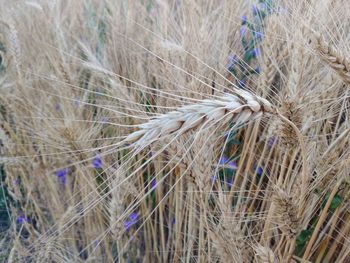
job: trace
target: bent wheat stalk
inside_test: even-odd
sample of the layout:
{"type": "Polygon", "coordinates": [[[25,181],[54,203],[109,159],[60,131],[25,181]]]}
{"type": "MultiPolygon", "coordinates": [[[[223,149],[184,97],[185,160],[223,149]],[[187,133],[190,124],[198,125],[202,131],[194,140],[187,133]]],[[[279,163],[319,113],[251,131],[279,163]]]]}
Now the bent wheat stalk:
{"type": "Polygon", "coordinates": [[[192,129],[194,129],[200,126],[204,123],[208,124],[213,123],[220,122],[220,124],[224,124],[231,120],[237,125],[241,125],[248,121],[256,118],[260,116],[264,113],[273,113],[274,111],[272,105],[265,99],[243,90],[236,90],[234,94],[226,94],[221,97],[214,99],[205,99],[196,104],[189,105],[181,107],[177,110],[159,116],[146,123],[138,125],[139,130],[132,133],[125,138],[124,142],[133,144],[136,147],[144,147],[164,136],[171,134],[181,135],[192,129]]]}

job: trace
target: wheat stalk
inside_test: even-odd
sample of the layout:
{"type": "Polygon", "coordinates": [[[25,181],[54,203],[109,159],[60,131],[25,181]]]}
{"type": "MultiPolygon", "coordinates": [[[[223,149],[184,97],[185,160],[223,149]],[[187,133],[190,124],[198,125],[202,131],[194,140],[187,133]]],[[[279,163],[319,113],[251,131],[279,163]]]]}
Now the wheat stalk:
{"type": "Polygon", "coordinates": [[[221,126],[229,121],[234,121],[238,125],[242,124],[248,121],[256,118],[260,116],[264,113],[273,113],[273,106],[265,99],[254,95],[246,91],[241,90],[237,90],[235,95],[231,94],[226,94],[219,98],[211,100],[207,99],[203,100],[196,104],[181,107],[177,110],[159,116],[144,124],[138,125],[139,130],[132,133],[125,138],[124,142],[133,144],[141,148],[146,146],[162,137],[166,136],[173,133],[180,135],[185,133],[200,126],[204,123],[208,124],[220,122],[221,126]]]}

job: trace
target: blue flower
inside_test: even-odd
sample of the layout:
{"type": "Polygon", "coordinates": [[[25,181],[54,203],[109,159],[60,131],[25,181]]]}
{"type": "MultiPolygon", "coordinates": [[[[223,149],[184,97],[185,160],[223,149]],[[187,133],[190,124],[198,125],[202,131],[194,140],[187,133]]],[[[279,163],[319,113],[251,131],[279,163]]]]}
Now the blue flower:
{"type": "Polygon", "coordinates": [[[29,223],[30,219],[29,221],[29,218],[24,216],[25,215],[21,215],[17,217],[17,223],[19,224],[23,224],[25,222],[29,223]]]}
{"type": "Polygon", "coordinates": [[[271,148],[272,148],[275,143],[277,143],[277,138],[272,136],[272,137],[269,138],[267,142],[268,147],[271,148]]]}
{"type": "Polygon", "coordinates": [[[233,184],[233,180],[232,179],[228,179],[226,182],[227,186],[231,187],[233,184]]]}
{"type": "Polygon", "coordinates": [[[235,161],[229,161],[231,162],[227,162],[229,163],[227,164],[230,169],[237,170],[238,169],[238,165],[237,164],[235,161]]]}
{"type": "Polygon", "coordinates": [[[255,49],[251,50],[251,55],[254,57],[258,57],[260,54],[260,49],[258,48],[253,48],[255,49]]]}
{"type": "Polygon", "coordinates": [[[243,38],[246,32],[246,27],[245,26],[241,26],[239,30],[240,38],[243,38]]]}
{"type": "Polygon", "coordinates": [[[259,40],[261,40],[263,36],[263,33],[258,31],[254,33],[255,37],[259,40]]]}
{"type": "Polygon", "coordinates": [[[259,167],[254,164],[255,173],[259,176],[260,176],[264,173],[264,169],[263,168],[259,166],[259,167]]]}
{"type": "Polygon", "coordinates": [[[129,217],[132,221],[136,221],[138,217],[138,214],[136,212],[132,212],[134,213],[131,213],[129,217]]]}
{"type": "Polygon", "coordinates": [[[55,172],[56,176],[59,177],[63,177],[67,175],[68,173],[68,168],[64,168],[62,169],[61,169],[55,172]]]}
{"type": "Polygon", "coordinates": [[[252,11],[253,15],[259,14],[258,13],[259,11],[256,5],[252,5],[252,11]]]}
{"type": "Polygon", "coordinates": [[[152,180],[150,184],[151,186],[151,190],[154,190],[156,188],[157,182],[155,178],[153,179],[152,180]]]}
{"type": "Polygon", "coordinates": [[[66,184],[67,177],[66,179],[68,172],[68,168],[64,168],[62,169],[61,169],[55,172],[55,174],[57,177],[60,183],[65,184],[66,184]]]}
{"type": "Polygon", "coordinates": [[[241,17],[241,19],[242,25],[246,24],[248,20],[247,18],[248,17],[244,15],[244,16],[241,17]]]}
{"type": "Polygon", "coordinates": [[[229,160],[226,156],[222,156],[219,161],[219,165],[225,165],[229,160]]]}
{"type": "Polygon", "coordinates": [[[94,159],[93,158],[92,163],[93,167],[97,169],[102,168],[102,161],[99,155],[96,155],[94,159]]]}
{"type": "Polygon", "coordinates": [[[263,168],[262,167],[258,167],[256,170],[257,175],[261,176],[263,173],[263,168]]]}
{"type": "Polygon", "coordinates": [[[234,170],[238,169],[237,163],[234,161],[229,161],[229,158],[225,157],[227,156],[222,156],[219,161],[219,165],[223,165],[228,167],[229,168],[234,170]]]}
{"type": "Polygon", "coordinates": [[[137,223],[138,215],[136,212],[134,212],[130,214],[129,219],[124,222],[124,226],[125,230],[127,230],[131,228],[131,226],[132,226],[137,223]]]}
{"type": "Polygon", "coordinates": [[[232,55],[232,54],[228,56],[228,63],[226,67],[228,70],[232,70],[234,66],[237,62],[237,57],[236,55],[232,55]]]}
{"type": "Polygon", "coordinates": [[[239,87],[244,88],[246,86],[246,82],[248,81],[245,80],[239,80],[239,87]]]}

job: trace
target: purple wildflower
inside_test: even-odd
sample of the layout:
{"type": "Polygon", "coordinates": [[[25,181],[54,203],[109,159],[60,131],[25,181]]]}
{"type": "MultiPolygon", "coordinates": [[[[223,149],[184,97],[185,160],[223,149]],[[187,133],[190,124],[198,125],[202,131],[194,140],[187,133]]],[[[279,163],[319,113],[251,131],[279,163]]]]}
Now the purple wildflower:
{"type": "Polygon", "coordinates": [[[275,143],[277,143],[277,138],[275,137],[270,137],[267,142],[268,147],[271,148],[272,148],[275,143]]]}
{"type": "Polygon", "coordinates": [[[227,166],[229,168],[235,170],[238,168],[236,161],[229,161],[229,158],[225,157],[227,156],[222,156],[219,161],[219,165],[227,166]]]}
{"type": "Polygon", "coordinates": [[[64,168],[62,169],[61,169],[55,172],[55,176],[56,175],[58,179],[61,184],[66,184],[67,177],[66,179],[68,172],[68,168],[64,168]]]}
{"type": "Polygon", "coordinates": [[[242,24],[246,24],[248,20],[247,18],[248,17],[244,15],[244,16],[241,17],[241,20],[242,24]]]}
{"type": "Polygon", "coordinates": [[[260,67],[257,67],[257,69],[256,67],[254,71],[258,74],[260,74],[261,70],[260,67]]]}
{"type": "Polygon", "coordinates": [[[132,212],[134,213],[131,213],[129,217],[132,221],[136,221],[138,217],[138,214],[136,212],[132,212]]]}
{"type": "Polygon", "coordinates": [[[248,81],[244,80],[239,80],[239,85],[242,89],[243,88],[246,86],[246,82],[248,81]]]}
{"type": "Polygon", "coordinates": [[[225,156],[221,156],[220,160],[219,161],[219,165],[224,165],[230,160],[225,156]]]}
{"type": "Polygon", "coordinates": [[[259,48],[255,48],[251,51],[251,55],[254,57],[258,57],[260,54],[260,49],[259,48]]]}
{"type": "Polygon", "coordinates": [[[245,26],[241,26],[239,30],[240,38],[243,38],[246,32],[246,27],[245,26]]]}
{"type": "Polygon", "coordinates": [[[154,190],[156,188],[157,182],[155,178],[153,179],[152,180],[150,184],[151,186],[151,190],[154,190]]]}
{"type": "Polygon", "coordinates": [[[133,221],[129,220],[128,220],[124,222],[124,226],[125,230],[129,230],[131,227],[131,226],[135,224],[133,221]]]}
{"type": "Polygon", "coordinates": [[[237,170],[238,169],[238,165],[237,165],[236,161],[231,161],[227,163],[227,165],[230,169],[237,170]]]}
{"type": "Polygon", "coordinates": [[[232,54],[228,56],[228,63],[226,67],[228,70],[232,70],[232,69],[237,62],[237,57],[236,55],[232,55],[232,54]]]}
{"type": "Polygon", "coordinates": [[[256,38],[259,40],[261,40],[263,36],[263,33],[258,31],[254,33],[256,38]]]}
{"type": "Polygon", "coordinates": [[[258,13],[259,11],[256,5],[252,5],[252,11],[253,15],[259,14],[258,13]]]}
{"type": "Polygon", "coordinates": [[[259,166],[259,167],[254,164],[254,168],[257,175],[260,176],[263,174],[264,170],[263,168],[259,166]]]}
{"type": "Polygon", "coordinates": [[[24,222],[29,223],[29,217],[27,217],[22,214],[21,215],[17,217],[17,223],[19,224],[23,224],[24,222]]]}
{"type": "Polygon", "coordinates": [[[130,214],[129,219],[124,222],[124,226],[125,230],[127,230],[131,228],[131,226],[132,226],[137,223],[138,215],[136,212],[134,212],[130,214]]]}
{"type": "Polygon", "coordinates": [[[92,163],[93,167],[97,169],[102,168],[102,161],[99,155],[96,155],[94,159],[93,158],[92,163]]]}
{"type": "Polygon", "coordinates": [[[232,179],[228,179],[226,182],[227,186],[231,187],[233,184],[233,180],[232,179]]]}

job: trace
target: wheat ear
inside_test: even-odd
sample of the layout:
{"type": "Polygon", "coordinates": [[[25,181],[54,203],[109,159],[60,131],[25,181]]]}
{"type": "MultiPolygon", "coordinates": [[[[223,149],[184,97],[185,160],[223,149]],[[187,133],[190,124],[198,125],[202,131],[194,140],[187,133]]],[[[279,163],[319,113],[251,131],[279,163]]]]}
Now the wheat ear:
{"type": "Polygon", "coordinates": [[[327,43],[324,39],[322,35],[318,34],[316,34],[314,40],[315,38],[315,48],[317,52],[321,55],[322,60],[326,62],[330,67],[334,69],[337,74],[348,84],[350,84],[350,63],[348,59],[331,45],[327,43]]]}
{"type": "Polygon", "coordinates": [[[263,44],[264,52],[262,68],[262,74],[260,74],[259,85],[263,90],[270,88],[273,83],[275,77],[278,72],[278,67],[281,63],[288,55],[288,46],[286,43],[282,43],[279,39],[276,39],[276,35],[283,35],[283,30],[281,27],[281,15],[273,14],[267,18],[266,25],[266,29],[265,36],[263,44]]]}
{"type": "Polygon", "coordinates": [[[254,248],[256,256],[256,262],[259,263],[278,263],[278,261],[274,253],[270,248],[262,246],[263,245],[259,245],[255,247],[254,248]]]}
{"type": "Polygon", "coordinates": [[[298,207],[295,201],[291,196],[281,189],[277,189],[273,197],[273,203],[275,207],[276,222],[281,230],[285,235],[291,239],[294,238],[299,231],[300,225],[300,220],[298,217],[298,207]]]}
{"type": "Polygon", "coordinates": [[[203,100],[198,103],[181,107],[177,110],[159,116],[144,124],[138,125],[139,130],[132,133],[124,139],[124,143],[131,143],[141,148],[146,146],[164,136],[175,133],[179,135],[196,128],[200,126],[204,123],[208,124],[215,123],[219,123],[222,125],[230,121],[234,121],[237,126],[260,116],[266,112],[273,112],[272,106],[267,100],[243,90],[236,90],[235,94],[226,94],[219,98],[211,100],[207,99],[203,100]]]}
{"type": "Polygon", "coordinates": [[[8,34],[9,42],[9,51],[12,56],[13,62],[14,60],[14,65],[16,69],[18,74],[20,75],[21,54],[21,48],[18,37],[18,32],[12,21],[8,24],[9,30],[9,36],[8,34]]]}

